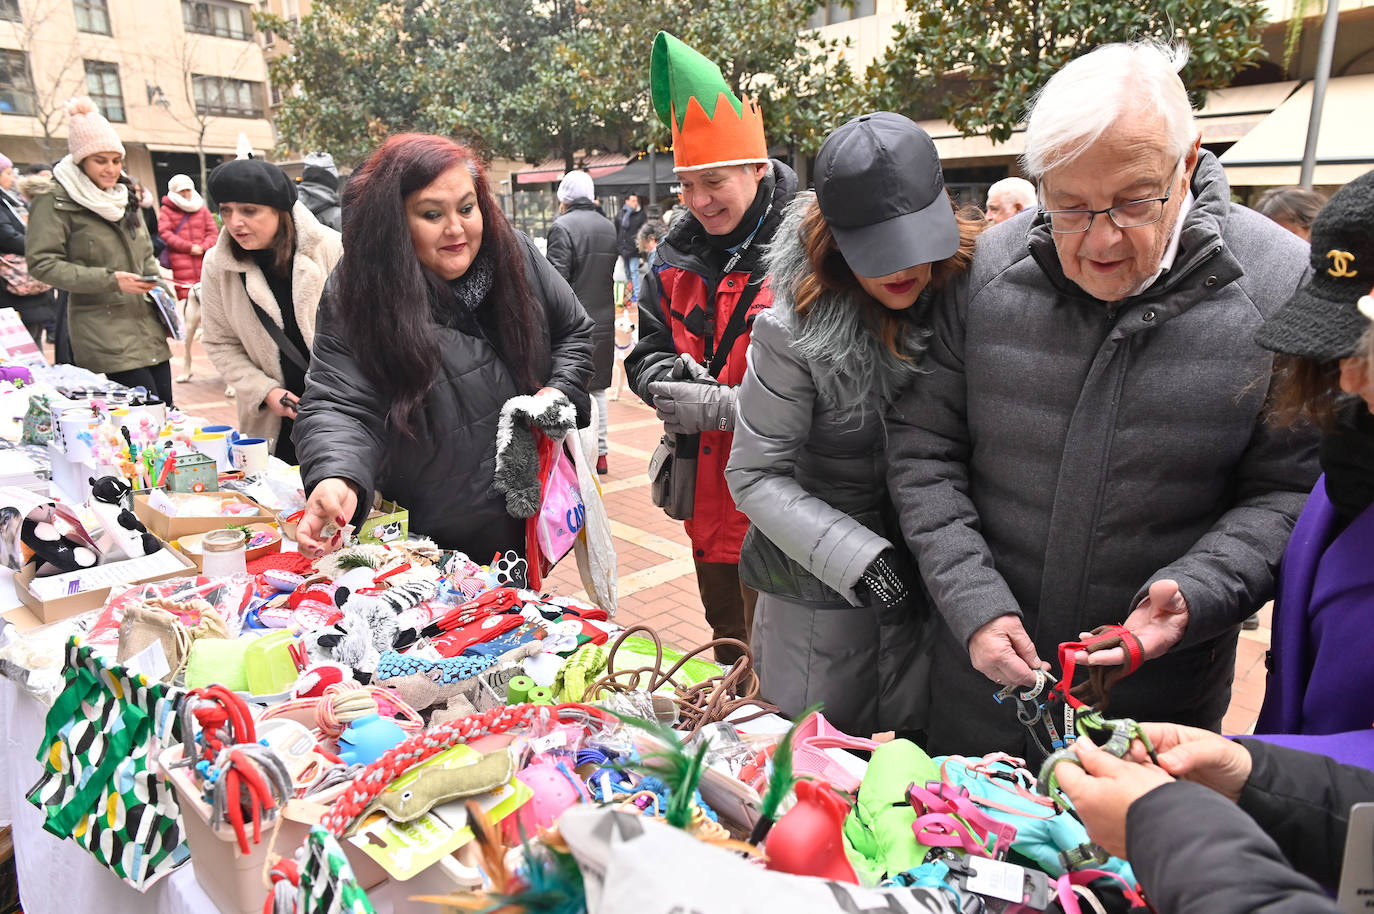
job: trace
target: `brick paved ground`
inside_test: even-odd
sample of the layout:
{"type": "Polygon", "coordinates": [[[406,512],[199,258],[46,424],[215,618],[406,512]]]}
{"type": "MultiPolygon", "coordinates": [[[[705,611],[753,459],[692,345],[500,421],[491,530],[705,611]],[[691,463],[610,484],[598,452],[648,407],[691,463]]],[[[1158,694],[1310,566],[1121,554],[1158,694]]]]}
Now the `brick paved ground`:
{"type": "MultiPolygon", "coordinates": [[[[680,522],[670,519],[650,503],[646,465],[662,431],[651,410],[626,391],[622,400],[610,402],[609,475],[602,478],[604,499],[611,518],[618,552],[620,609],[616,620],[626,625],[641,621],[655,628],[669,644],[692,646],[710,639],[695,581],[689,545],[680,522]]],[[[1264,654],[1269,642],[1269,610],[1264,611],[1260,631],[1242,633],[1236,670],[1236,685],[1224,728],[1226,733],[1245,733],[1252,729],[1264,691],[1264,654]]],[[[224,385],[198,345],[194,348],[193,379],[175,386],[178,407],[216,422],[236,422],[234,403],[226,399],[224,385]]],[[[574,562],[567,561],[555,570],[548,586],[559,593],[579,593],[581,589],[574,562]]],[[[181,351],[174,358],[174,374],[181,375],[181,351]]]]}

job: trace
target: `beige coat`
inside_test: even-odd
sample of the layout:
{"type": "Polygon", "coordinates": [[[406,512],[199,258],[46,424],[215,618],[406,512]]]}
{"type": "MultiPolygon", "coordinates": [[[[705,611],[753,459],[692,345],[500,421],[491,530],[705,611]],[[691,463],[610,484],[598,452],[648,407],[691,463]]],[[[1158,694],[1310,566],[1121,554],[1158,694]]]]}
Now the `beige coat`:
{"type": "MultiPolygon", "coordinates": [[[[276,439],[280,431],[280,418],[263,404],[270,390],[283,386],[279,349],[251,307],[255,302],[279,327],[283,326],[280,304],[276,302],[260,268],[253,261],[238,261],[232,255],[228,233],[222,230],[217,244],[206,253],[203,264],[201,301],[204,348],[226,383],[235,387],[239,431],[246,436],[276,439]],[[246,274],[246,292],[244,282],[240,274],[246,274]]],[[[306,347],[313,347],[316,311],[326,280],[342,254],[341,234],[320,224],[304,205],[297,201],[292,211],[298,243],[292,269],[292,306],[306,347]]]]}

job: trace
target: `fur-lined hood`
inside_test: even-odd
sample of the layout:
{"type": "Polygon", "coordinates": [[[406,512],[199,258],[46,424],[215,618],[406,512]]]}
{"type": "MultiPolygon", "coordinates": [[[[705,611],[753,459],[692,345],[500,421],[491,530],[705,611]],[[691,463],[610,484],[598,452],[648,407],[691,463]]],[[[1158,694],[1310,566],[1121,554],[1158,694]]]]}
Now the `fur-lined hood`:
{"type": "Polygon", "coordinates": [[[822,290],[805,315],[797,314],[794,292],[801,280],[812,271],[801,241],[800,227],[815,198],[814,192],[799,193],[783,214],[783,219],[765,255],[773,296],[773,311],[784,312],[793,333],[793,348],[812,365],[818,392],[831,408],[847,403],[858,409],[875,393],[884,405],[893,402],[923,370],[919,362],[929,334],[925,319],[934,294],[928,289],[908,313],[914,318],[905,326],[900,346],[908,359],[897,358],[879,339],[864,314],[872,307],[879,307],[860,290],[845,292],[822,290]]]}
{"type": "Polygon", "coordinates": [[[52,176],[34,175],[20,177],[15,188],[27,200],[32,200],[39,195],[51,192],[54,182],[52,176]]]}

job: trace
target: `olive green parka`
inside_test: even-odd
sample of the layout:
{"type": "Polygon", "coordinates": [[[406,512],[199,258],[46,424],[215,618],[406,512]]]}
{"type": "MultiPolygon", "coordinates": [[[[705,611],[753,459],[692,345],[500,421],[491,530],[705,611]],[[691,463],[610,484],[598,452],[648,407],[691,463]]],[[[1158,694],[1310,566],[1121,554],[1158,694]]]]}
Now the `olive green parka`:
{"type": "Polygon", "coordinates": [[[118,270],[146,276],[160,273],[152,243],[141,218],[131,230],[125,220],[113,223],[74,201],[58,181],[53,181],[50,192],[41,194],[32,201],[26,241],[26,258],[31,276],[69,293],[69,329],[75,364],[99,373],[121,372],[158,364],[171,358],[165,330],[148,296],[120,291],[115,275],[118,270]]]}

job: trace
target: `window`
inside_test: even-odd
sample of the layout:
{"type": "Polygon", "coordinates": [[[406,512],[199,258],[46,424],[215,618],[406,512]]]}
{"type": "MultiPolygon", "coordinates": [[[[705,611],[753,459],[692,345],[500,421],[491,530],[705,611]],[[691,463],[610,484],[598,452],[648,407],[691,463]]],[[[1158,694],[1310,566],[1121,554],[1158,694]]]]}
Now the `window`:
{"type": "Polygon", "coordinates": [[[106,0],[74,0],[74,8],[77,27],[79,31],[110,35],[111,31],[110,22],[106,0]]]}
{"type": "Polygon", "coordinates": [[[250,9],[247,5],[226,0],[182,0],[183,25],[187,31],[227,38],[246,40],[252,37],[253,31],[250,9]]]}
{"type": "Polygon", "coordinates": [[[264,117],[264,84],[225,77],[193,75],[193,83],[197,114],[253,118],[264,117]]]}
{"type": "Polygon", "coordinates": [[[32,115],[34,111],[34,93],[27,55],[20,51],[0,49],[0,113],[18,115],[32,115]]]}
{"type": "Polygon", "coordinates": [[[21,21],[21,16],[18,4],[18,0],[0,0],[0,20],[21,21]]]}
{"type": "Polygon", "coordinates": [[[85,64],[87,92],[105,118],[113,122],[122,122],[126,120],[119,79],[118,66],[109,62],[86,60],[85,64]]]}

